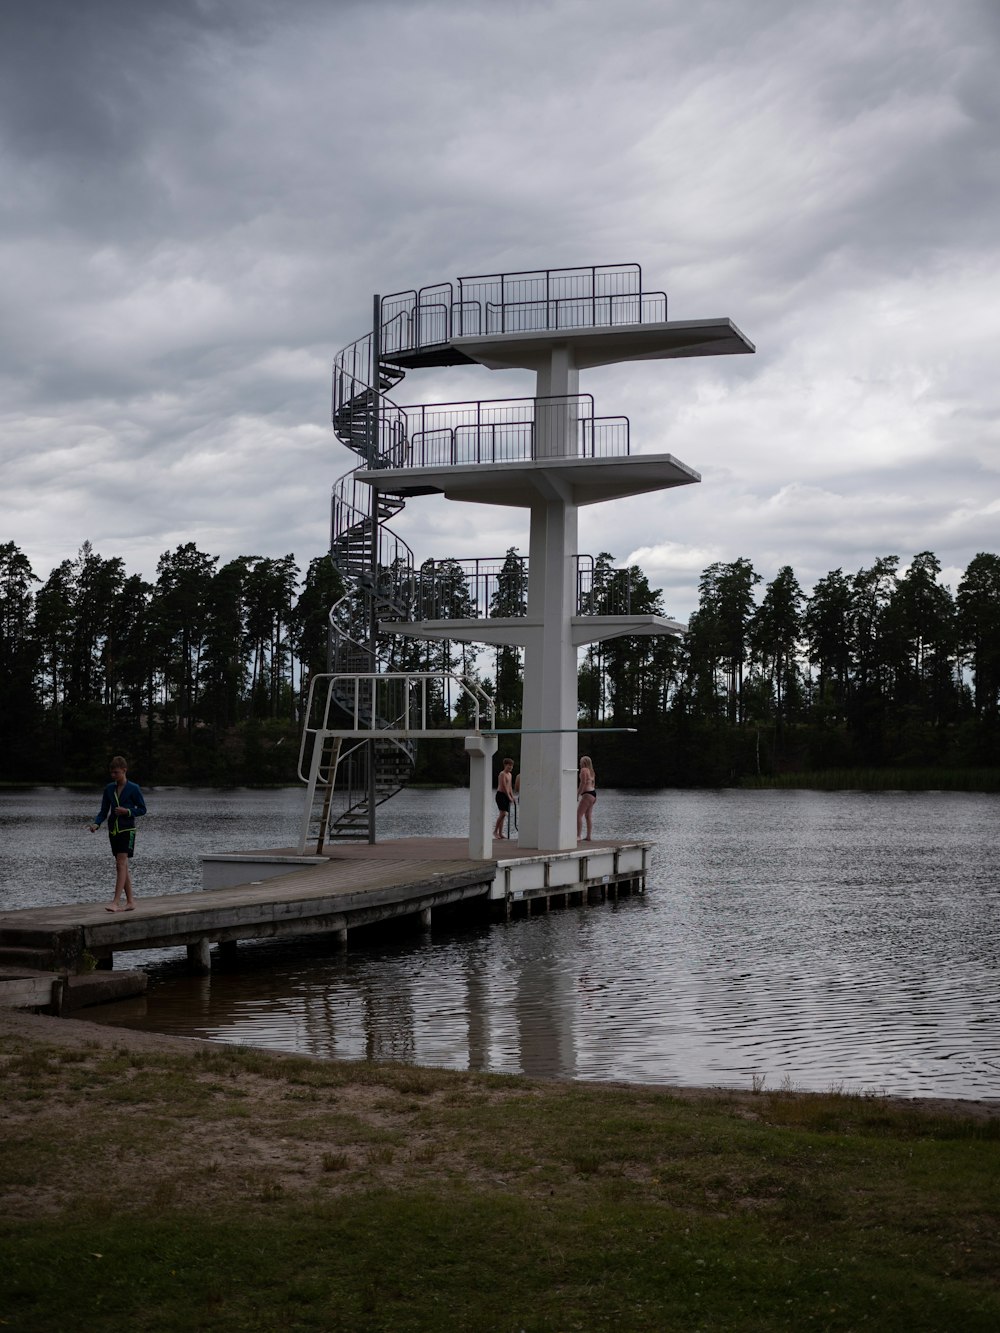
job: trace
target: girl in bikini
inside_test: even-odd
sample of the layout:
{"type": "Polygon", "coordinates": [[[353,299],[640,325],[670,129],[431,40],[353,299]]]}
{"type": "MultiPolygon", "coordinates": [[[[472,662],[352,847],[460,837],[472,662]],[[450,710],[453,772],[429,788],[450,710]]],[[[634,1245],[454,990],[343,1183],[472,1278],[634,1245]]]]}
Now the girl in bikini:
{"type": "Polygon", "coordinates": [[[578,807],[577,812],[578,838],[587,841],[592,841],[592,821],[593,809],[596,802],[596,777],[591,758],[587,756],[581,756],[580,763],[578,787],[578,807]],[[586,838],[583,834],[584,825],[586,829],[586,838]]]}

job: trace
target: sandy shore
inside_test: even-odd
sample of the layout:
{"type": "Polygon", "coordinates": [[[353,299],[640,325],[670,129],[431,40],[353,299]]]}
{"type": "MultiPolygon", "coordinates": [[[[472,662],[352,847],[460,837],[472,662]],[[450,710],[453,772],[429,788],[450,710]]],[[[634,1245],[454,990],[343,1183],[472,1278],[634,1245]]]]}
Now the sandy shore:
{"type": "MultiPolygon", "coordinates": [[[[80,1018],[59,1018],[11,1009],[0,1009],[0,1041],[15,1038],[38,1045],[74,1049],[101,1048],[142,1051],[192,1052],[201,1049],[217,1049],[220,1044],[206,1040],[161,1034],[93,1023],[80,1018]]],[[[922,1097],[884,1097],[886,1103],[934,1114],[984,1120],[1000,1119],[1000,1098],[961,1099],[922,1097]]],[[[745,1090],[714,1087],[651,1085],[653,1089],[673,1096],[695,1099],[711,1097],[715,1101],[721,1094],[737,1102],[758,1099],[760,1094],[745,1090]]],[[[259,1048],[278,1060],[288,1054],[259,1048]]],[[[793,1093],[798,1096],[823,1096],[821,1093],[793,1093]]],[[[765,1089],[769,1093],[777,1093],[779,1089],[765,1089]]],[[[617,1086],[613,1084],[597,1084],[593,1086],[617,1086]]]]}

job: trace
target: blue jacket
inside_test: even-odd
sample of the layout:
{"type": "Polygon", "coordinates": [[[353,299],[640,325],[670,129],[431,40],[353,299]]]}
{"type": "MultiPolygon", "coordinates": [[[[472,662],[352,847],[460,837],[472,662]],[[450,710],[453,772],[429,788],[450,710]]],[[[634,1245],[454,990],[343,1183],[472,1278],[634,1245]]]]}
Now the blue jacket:
{"type": "Polygon", "coordinates": [[[113,816],[109,823],[109,831],[113,833],[125,831],[135,828],[135,818],[146,814],[147,810],[141,790],[134,782],[127,779],[119,796],[116,781],[110,782],[104,790],[101,808],[93,823],[99,826],[116,806],[122,806],[130,811],[127,816],[118,815],[113,816]]]}

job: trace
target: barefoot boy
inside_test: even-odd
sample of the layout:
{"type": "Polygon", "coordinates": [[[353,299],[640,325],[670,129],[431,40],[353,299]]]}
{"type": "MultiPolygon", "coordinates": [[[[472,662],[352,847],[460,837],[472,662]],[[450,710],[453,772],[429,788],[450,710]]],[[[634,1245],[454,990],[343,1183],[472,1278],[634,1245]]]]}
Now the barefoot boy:
{"type": "Polygon", "coordinates": [[[129,861],[134,854],[136,817],[146,814],[145,802],[139,786],[127,779],[127,764],[123,757],[115,755],[110,764],[111,781],[104,790],[101,809],[88,829],[94,833],[107,816],[111,848],[116,864],[116,876],[113,900],[105,909],[112,912],[133,910],[134,903],[129,861]]]}
{"type": "Polygon", "coordinates": [[[495,799],[499,812],[495,825],[493,836],[498,839],[504,839],[503,827],[506,819],[508,823],[508,837],[510,832],[509,825],[509,814],[513,798],[512,774],[514,759],[508,758],[503,761],[503,766],[499,774],[495,799]]]}

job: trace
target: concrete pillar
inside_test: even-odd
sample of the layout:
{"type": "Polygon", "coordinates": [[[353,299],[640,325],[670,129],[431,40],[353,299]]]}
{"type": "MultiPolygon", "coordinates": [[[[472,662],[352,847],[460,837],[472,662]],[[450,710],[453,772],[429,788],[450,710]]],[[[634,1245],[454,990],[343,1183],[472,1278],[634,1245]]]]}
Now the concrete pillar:
{"type": "Polygon", "coordinates": [[[498,737],[473,735],[465,738],[465,749],[470,759],[469,859],[492,859],[493,851],[492,830],[495,819],[493,797],[492,761],[498,749],[498,737]]]}
{"type": "Polygon", "coordinates": [[[528,607],[529,616],[540,621],[540,630],[525,647],[522,758],[521,772],[520,845],[524,848],[567,851],[576,847],[577,651],[572,639],[571,618],[575,611],[577,530],[577,507],[561,498],[538,502],[531,510],[528,607]]]}
{"type": "MultiPolygon", "coordinates": [[[[525,646],[521,794],[519,842],[522,848],[568,850],[576,847],[576,800],[577,650],[572,640],[571,619],[576,609],[576,557],[578,546],[578,507],[550,481],[548,494],[541,493],[531,509],[528,612],[542,627],[525,646]]],[[[577,452],[579,411],[575,400],[562,404],[538,404],[535,444],[535,458],[574,456],[577,452]]],[[[537,370],[536,397],[573,396],[579,393],[579,375],[569,345],[554,345],[548,360],[537,370]]]]}
{"type": "Polygon", "coordinates": [[[579,374],[573,362],[571,350],[566,346],[557,346],[552,349],[550,361],[538,372],[536,383],[536,419],[534,441],[534,457],[539,460],[549,457],[563,458],[576,455],[578,450],[579,388],[579,374]],[[557,401],[546,401],[554,397],[557,401]]]}
{"type": "Polygon", "coordinates": [[[430,930],[432,926],[432,908],[426,907],[420,910],[420,923],[423,930],[430,930]]]}
{"type": "Polygon", "coordinates": [[[348,931],[346,926],[333,931],[336,943],[338,949],[346,949],[348,945],[348,931]]]}
{"type": "Polygon", "coordinates": [[[211,972],[211,947],[209,939],[202,939],[187,946],[188,971],[200,974],[206,974],[211,972]]]}

